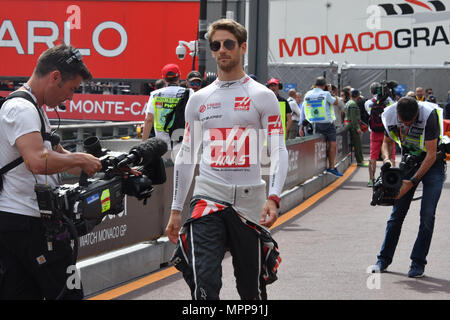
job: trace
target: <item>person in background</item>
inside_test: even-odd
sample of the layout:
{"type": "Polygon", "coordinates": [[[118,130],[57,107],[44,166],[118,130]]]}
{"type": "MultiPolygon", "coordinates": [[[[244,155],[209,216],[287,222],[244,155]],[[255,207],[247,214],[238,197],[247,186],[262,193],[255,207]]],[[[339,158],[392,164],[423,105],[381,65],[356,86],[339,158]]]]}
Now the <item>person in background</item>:
{"type": "Polygon", "coordinates": [[[287,138],[287,134],[289,131],[292,124],[292,111],[289,102],[279,94],[279,90],[283,89],[282,88],[282,85],[279,80],[280,79],[274,78],[270,78],[267,83],[267,87],[274,92],[279,102],[282,118],[283,123],[283,127],[285,139],[287,138]]]}
{"type": "Polygon", "coordinates": [[[431,97],[433,94],[433,89],[431,88],[427,88],[425,91],[425,101],[428,101],[430,95],[431,97]]]}
{"type": "Polygon", "coordinates": [[[202,78],[200,72],[193,70],[188,75],[186,79],[186,81],[188,88],[190,88],[195,92],[202,88],[202,78]]]}
{"type": "Polygon", "coordinates": [[[142,135],[142,141],[147,140],[154,125],[155,136],[160,139],[166,142],[168,146],[168,150],[172,150],[172,141],[169,132],[171,124],[170,123],[166,127],[166,115],[173,111],[179,101],[183,98],[184,94],[190,94],[191,89],[184,88],[180,86],[180,79],[181,73],[178,65],[174,64],[167,64],[162,69],[162,77],[166,85],[165,87],[151,92],[149,100],[147,104],[146,114],[144,122],[144,127],[142,135]]]}
{"type": "Polygon", "coordinates": [[[417,87],[415,91],[415,99],[418,101],[425,101],[426,99],[425,100],[424,89],[421,87],[417,87]]]}
{"type": "Polygon", "coordinates": [[[368,164],[364,162],[363,153],[362,154],[361,131],[360,124],[361,122],[360,111],[359,107],[357,103],[360,97],[360,91],[354,88],[351,92],[351,99],[346,103],[345,108],[345,124],[350,126],[350,132],[352,145],[354,149],[356,161],[358,166],[368,167],[368,164]]]}
{"type": "MultiPolygon", "coordinates": [[[[367,186],[369,187],[373,187],[377,166],[377,162],[380,156],[384,135],[384,129],[381,116],[385,108],[393,104],[393,100],[389,97],[383,101],[379,101],[378,93],[381,88],[381,84],[378,82],[373,82],[370,87],[370,90],[373,95],[371,99],[365,102],[365,107],[366,111],[369,115],[370,141],[370,157],[368,170],[369,172],[369,180],[367,186]]],[[[392,145],[391,161],[395,166],[395,145],[392,145]]]]}
{"type": "Polygon", "coordinates": [[[331,91],[332,95],[334,95],[338,101],[338,104],[332,109],[334,109],[335,117],[336,118],[334,122],[336,128],[340,128],[343,127],[344,123],[345,113],[345,105],[348,100],[344,102],[344,101],[338,94],[338,89],[335,85],[331,85],[331,91]]]}
{"type": "MultiPolygon", "coordinates": [[[[308,122],[313,124],[316,133],[319,133],[324,135],[327,142],[327,149],[328,165],[327,172],[339,177],[343,176],[342,175],[335,166],[335,161],[337,149],[336,138],[336,128],[334,124],[335,118],[333,107],[339,103],[336,97],[333,97],[331,93],[331,85],[327,85],[326,81],[324,77],[317,77],[314,88],[305,94],[302,111],[304,117],[308,122]]],[[[303,127],[303,121],[299,130],[302,131],[303,127]]]]}
{"type": "Polygon", "coordinates": [[[298,133],[298,129],[300,117],[300,109],[296,99],[297,93],[295,89],[290,89],[288,92],[289,97],[287,99],[290,105],[290,107],[292,111],[292,122],[289,130],[287,135],[287,139],[293,139],[297,137],[298,133]]]}

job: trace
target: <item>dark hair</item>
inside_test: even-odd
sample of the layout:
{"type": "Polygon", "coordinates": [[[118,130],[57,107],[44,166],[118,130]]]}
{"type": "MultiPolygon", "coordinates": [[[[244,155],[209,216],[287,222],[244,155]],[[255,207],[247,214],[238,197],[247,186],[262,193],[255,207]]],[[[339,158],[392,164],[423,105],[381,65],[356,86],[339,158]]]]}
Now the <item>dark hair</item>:
{"type": "Polygon", "coordinates": [[[370,92],[373,94],[377,94],[379,86],[380,88],[381,86],[382,85],[378,82],[373,82],[370,86],[370,92]]]}
{"type": "Polygon", "coordinates": [[[356,97],[360,96],[360,94],[359,90],[355,89],[351,90],[351,96],[352,98],[356,98],[356,97]]]}
{"type": "Polygon", "coordinates": [[[164,80],[160,79],[159,79],[157,80],[156,80],[155,84],[155,88],[158,89],[163,88],[165,85],[164,80]]]}
{"type": "Polygon", "coordinates": [[[82,60],[82,57],[77,48],[63,44],[50,48],[42,53],[38,59],[34,72],[38,77],[42,77],[53,71],[58,70],[61,74],[62,82],[73,79],[77,76],[80,75],[84,81],[92,79],[92,75],[82,60]]]}
{"type": "Polygon", "coordinates": [[[211,43],[213,34],[218,30],[225,30],[231,33],[235,36],[237,40],[239,45],[247,41],[247,31],[244,26],[237,22],[231,19],[219,19],[211,24],[208,28],[207,34],[209,43],[210,41],[211,43]]]}
{"type": "Polygon", "coordinates": [[[318,77],[316,80],[315,84],[316,88],[318,86],[322,87],[320,86],[326,86],[327,83],[326,82],[325,78],[321,76],[322,77],[318,77]]]}
{"type": "Polygon", "coordinates": [[[403,97],[398,100],[397,105],[397,113],[401,120],[406,121],[412,121],[416,116],[418,112],[418,104],[416,100],[416,99],[406,96],[408,97],[403,97]]]}

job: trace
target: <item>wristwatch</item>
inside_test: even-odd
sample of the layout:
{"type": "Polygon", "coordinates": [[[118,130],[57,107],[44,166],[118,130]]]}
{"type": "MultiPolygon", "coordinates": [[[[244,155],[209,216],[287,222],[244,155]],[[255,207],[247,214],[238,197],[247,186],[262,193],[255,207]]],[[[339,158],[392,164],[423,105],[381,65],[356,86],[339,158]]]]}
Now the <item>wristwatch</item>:
{"type": "Polygon", "coordinates": [[[414,177],[413,177],[409,179],[413,184],[415,186],[417,186],[420,181],[418,181],[420,180],[414,177]]]}
{"type": "Polygon", "coordinates": [[[276,204],[277,208],[280,208],[280,198],[275,195],[270,195],[268,198],[268,200],[273,200],[276,204]]]}

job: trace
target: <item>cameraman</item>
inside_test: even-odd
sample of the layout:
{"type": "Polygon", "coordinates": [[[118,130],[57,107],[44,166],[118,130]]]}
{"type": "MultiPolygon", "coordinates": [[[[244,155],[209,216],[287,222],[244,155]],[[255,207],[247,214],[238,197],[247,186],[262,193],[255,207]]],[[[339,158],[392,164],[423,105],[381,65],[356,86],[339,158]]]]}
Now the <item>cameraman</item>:
{"type": "MultiPolygon", "coordinates": [[[[85,153],[70,153],[58,143],[53,148],[47,139],[50,134],[50,124],[42,105],[55,108],[66,100],[70,100],[82,81],[92,77],[82,60],[79,51],[67,45],[60,45],[49,49],[42,53],[31,77],[18,91],[25,92],[26,98],[17,97],[7,100],[0,110],[0,164],[2,168],[21,156],[25,161],[2,175],[3,188],[0,194],[0,299],[56,299],[66,286],[68,268],[73,262],[69,238],[64,234],[58,235],[59,241],[54,242],[52,251],[48,250],[45,234],[34,189],[35,183],[57,186],[60,182],[58,173],[67,171],[75,175],[83,170],[90,176],[101,169],[101,163],[96,157],[85,153]],[[47,136],[41,131],[45,128],[47,136]]],[[[63,299],[82,299],[83,295],[81,287],[73,290],[64,290],[63,299]]]]}
{"type": "Polygon", "coordinates": [[[402,155],[412,156],[417,160],[411,169],[405,172],[399,193],[396,198],[390,218],[387,223],[386,234],[377,262],[372,268],[373,272],[383,272],[392,261],[399,238],[403,221],[407,213],[419,182],[423,182],[423,193],[421,202],[419,231],[410,257],[412,261],[408,275],[410,277],[423,277],[424,270],[433,232],[437,204],[441,194],[445,177],[445,163],[442,157],[437,157],[437,149],[443,134],[442,110],[434,104],[427,102],[417,102],[414,98],[404,97],[392,106],[386,108],[382,115],[382,119],[386,132],[382,147],[382,155],[385,162],[390,162],[389,154],[394,141],[402,147],[402,155]]]}

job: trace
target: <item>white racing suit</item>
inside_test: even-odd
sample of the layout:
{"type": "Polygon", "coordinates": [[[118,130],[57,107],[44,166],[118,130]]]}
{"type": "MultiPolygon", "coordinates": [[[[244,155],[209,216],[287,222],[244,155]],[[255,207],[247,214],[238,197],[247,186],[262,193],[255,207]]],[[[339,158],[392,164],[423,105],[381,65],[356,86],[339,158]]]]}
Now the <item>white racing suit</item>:
{"type": "Polygon", "coordinates": [[[171,261],[183,274],[184,278],[191,290],[192,299],[219,299],[219,293],[221,286],[221,264],[225,253],[228,249],[232,254],[238,293],[243,300],[267,300],[266,285],[277,280],[277,270],[281,260],[278,250],[278,246],[268,230],[239,213],[252,211],[260,214],[263,208],[254,207],[258,194],[265,194],[265,182],[258,186],[219,186],[211,181],[199,182],[198,176],[191,203],[191,218],[187,220],[180,231],[178,242],[171,261]],[[214,190],[212,195],[222,199],[232,200],[227,202],[205,195],[207,190],[214,190]],[[235,237],[234,234],[239,234],[239,238],[235,237]],[[215,188],[208,189],[211,185],[215,188]]]}
{"type": "Polygon", "coordinates": [[[183,142],[175,160],[172,210],[182,210],[191,184],[199,150],[202,149],[200,165],[190,208],[191,216],[180,230],[179,239],[172,261],[183,275],[190,288],[193,299],[219,299],[222,273],[221,264],[226,251],[230,250],[232,257],[238,292],[242,299],[267,299],[265,284],[275,281],[278,264],[280,263],[276,242],[270,237],[270,232],[259,224],[267,197],[265,184],[261,177],[264,160],[263,147],[266,140],[270,163],[268,194],[280,196],[287,173],[288,154],[286,149],[279,105],[276,97],[271,90],[245,75],[242,79],[226,82],[217,80],[207,87],[198,91],[189,98],[185,112],[186,125],[183,142]]]}

